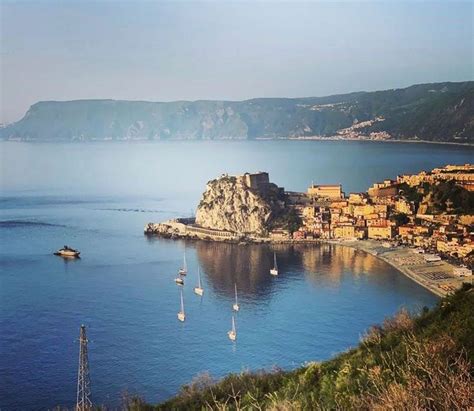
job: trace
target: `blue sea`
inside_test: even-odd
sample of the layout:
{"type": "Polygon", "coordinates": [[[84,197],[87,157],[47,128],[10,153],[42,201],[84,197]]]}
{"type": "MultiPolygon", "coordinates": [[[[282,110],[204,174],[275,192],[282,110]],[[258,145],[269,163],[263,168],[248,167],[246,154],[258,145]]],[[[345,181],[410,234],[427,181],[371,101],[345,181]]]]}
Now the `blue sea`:
{"type": "Polygon", "coordinates": [[[71,407],[75,405],[80,325],[87,325],[93,404],[117,407],[124,393],[137,394],[151,403],[166,400],[197,375],[206,372],[218,379],[227,373],[278,367],[290,369],[311,361],[324,360],[357,344],[366,329],[405,306],[413,311],[436,303],[437,298],[377,258],[343,246],[243,246],[203,242],[187,242],[144,237],[144,224],[193,214],[207,181],[224,173],[239,174],[249,171],[269,171],[271,180],[289,190],[305,190],[310,183],[342,183],[346,192],[366,190],[373,182],[451,163],[472,162],[473,148],[442,145],[360,142],[260,141],[252,142],[203,142],[40,144],[1,142],[0,253],[0,409],[48,409],[58,405],[71,407]],[[189,271],[184,287],[186,322],[178,322],[179,290],[173,280],[186,252],[189,271]],[[238,288],[241,311],[236,316],[238,338],[234,344],[226,336],[230,328],[235,282],[238,288]],[[65,260],[52,254],[65,243],[82,251],[80,260],[65,260]],[[202,299],[192,293],[200,266],[204,290],[202,299]],[[268,274],[276,252],[281,275],[273,277],[268,274]]]}

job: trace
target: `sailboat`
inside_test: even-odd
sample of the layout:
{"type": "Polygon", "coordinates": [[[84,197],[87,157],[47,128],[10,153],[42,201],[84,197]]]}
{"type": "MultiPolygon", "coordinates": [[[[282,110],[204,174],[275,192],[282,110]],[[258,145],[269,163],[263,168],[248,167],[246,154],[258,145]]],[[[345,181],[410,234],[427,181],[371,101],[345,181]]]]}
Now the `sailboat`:
{"type": "Polygon", "coordinates": [[[178,312],[177,317],[179,321],[184,322],[185,320],[184,303],[182,288],[180,293],[181,305],[181,310],[178,312]]]}
{"type": "Polygon", "coordinates": [[[175,281],[177,285],[184,285],[184,280],[180,277],[179,276],[173,280],[175,281]]]}
{"type": "Polygon", "coordinates": [[[184,252],[183,263],[182,269],[181,267],[179,270],[179,275],[186,275],[187,273],[187,266],[186,259],[186,255],[184,252]]]}
{"type": "Polygon", "coordinates": [[[270,274],[275,276],[278,275],[278,269],[277,264],[276,253],[274,253],[274,264],[273,268],[270,269],[270,274]]]}
{"type": "Polygon", "coordinates": [[[204,291],[201,284],[200,270],[198,266],[198,286],[194,288],[194,291],[196,295],[202,296],[204,291]]]}
{"type": "Polygon", "coordinates": [[[235,282],[235,303],[233,305],[233,310],[235,311],[239,311],[239,307],[240,308],[238,303],[237,292],[237,287],[235,282]]]}
{"type": "Polygon", "coordinates": [[[235,341],[237,336],[237,334],[236,329],[234,316],[232,316],[232,328],[229,332],[228,330],[228,336],[230,340],[235,341]]]}

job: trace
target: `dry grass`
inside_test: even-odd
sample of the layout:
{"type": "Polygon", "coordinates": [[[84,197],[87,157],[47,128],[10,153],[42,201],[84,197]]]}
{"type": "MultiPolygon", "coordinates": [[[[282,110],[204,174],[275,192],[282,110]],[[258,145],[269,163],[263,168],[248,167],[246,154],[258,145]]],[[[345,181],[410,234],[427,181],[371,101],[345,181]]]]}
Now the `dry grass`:
{"type": "Polygon", "coordinates": [[[368,377],[373,393],[364,395],[360,398],[354,398],[355,404],[362,409],[381,410],[466,410],[474,408],[474,382],[471,373],[471,365],[467,359],[464,351],[459,352],[452,338],[446,335],[427,343],[422,342],[410,334],[405,338],[404,345],[406,352],[406,360],[402,365],[395,361],[393,353],[387,353],[384,357],[385,367],[374,367],[367,370],[368,377]],[[387,378],[386,369],[390,372],[392,378],[387,378]]]}

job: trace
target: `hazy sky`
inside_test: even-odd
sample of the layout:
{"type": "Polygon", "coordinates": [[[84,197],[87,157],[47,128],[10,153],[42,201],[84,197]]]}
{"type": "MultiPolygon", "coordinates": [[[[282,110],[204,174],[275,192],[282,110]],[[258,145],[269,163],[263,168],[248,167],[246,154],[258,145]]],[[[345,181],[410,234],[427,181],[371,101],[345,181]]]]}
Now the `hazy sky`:
{"type": "Polygon", "coordinates": [[[288,96],[315,96],[361,90],[387,89],[425,82],[473,80],[474,75],[473,24],[473,2],[376,1],[350,2],[220,2],[68,1],[1,1],[1,99],[0,122],[18,120],[33,103],[42,100],[60,100],[104,98],[162,101],[185,99],[228,99],[237,100],[255,97],[288,96]]]}

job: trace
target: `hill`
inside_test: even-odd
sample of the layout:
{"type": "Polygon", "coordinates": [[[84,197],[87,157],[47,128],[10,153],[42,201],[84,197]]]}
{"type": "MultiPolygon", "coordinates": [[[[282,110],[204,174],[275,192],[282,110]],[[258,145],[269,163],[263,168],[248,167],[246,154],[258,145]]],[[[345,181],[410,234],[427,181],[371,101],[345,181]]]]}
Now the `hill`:
{"type": "Polygon", "coordinates": [[[92,100],[38,102],[31,107],[22,119],[17,122],[0,129],[0,138],[10,140],[47,141],[132,140],[162,140],[191,139],[195,140],[321,137],[376,139],[413,139],[474,143],[474,82],[458,82],[415,85],[407,88],[373,92],[361,92],[324,97],[294,98],[261,98],[242,101],[195,101],[159,102],[92,100]]]}
{"type": "Polygon", "coordinates": [[[363,338],[359,346],[322,363],[310,363],[293,371],[276,370],[267,372],[232,374],[217,382],[207,375],[201,376],[188,385],[183,387],[177,396],[157,406],[149,405],[137,398],[129,398],[126,408],[136,410],[262,409],[285,410],[314,409],[427,409],[447,410],[456,409],[469,409],[474,406],[474,384],[472,363],[474,358],[474,288],[466,283],[461,290],[441,300],[436,307],[430,310],[426,308],[416,317],[402,310],[395,317],[385,320],[382,326],[373,326],[363,338]]]}

